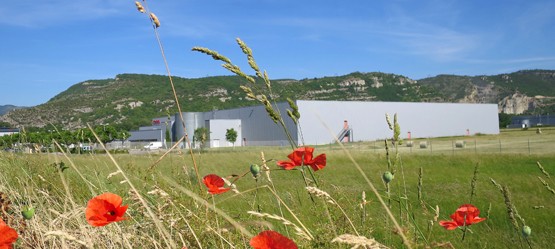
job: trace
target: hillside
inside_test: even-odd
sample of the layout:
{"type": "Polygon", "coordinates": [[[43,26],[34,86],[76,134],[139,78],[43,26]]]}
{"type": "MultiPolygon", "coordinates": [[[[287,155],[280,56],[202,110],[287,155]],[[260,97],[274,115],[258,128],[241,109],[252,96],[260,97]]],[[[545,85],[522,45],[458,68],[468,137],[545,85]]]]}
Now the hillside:
{"type": "MultiPolygon", "coordinates": [[[[286,98],[312,100],[402,101],[495,103],[500,104],[500,112],[511,113],[533,112],[554,110],[555,84],[555,71],[543,70],[530,70],[495,76],[467,76],[441,75],[416,81],[400,75],[381,73],[353,73],[342,76],[298,80],[280,79],[272,81],[273,92],[279,102],[286,98]]],[[[132,129],[149,124],[151,118],[174,114],[177,110],[168,78],[160,75],[120,74],[113,79],[89,80],[74,85],[51,99],[46,103],[31,108],[12,111],[0,117],[0,122],[8,122],[15,126],[22,125],[29,127],[43,127],[49,124],[59,125],[68,129],[83,127],[88,123],[95,124],[109,124],[127,129],[132,129]]],[[[175,77],[173,79],[181,106],[183,111],[207,111],[253,105],[258,103],[244,98],[244,94],[239,86],[246,83],[242,78],[235,76],[220,76],[194,79],[175,77]]]]}
{"type": "Polygon", "coordinates": [[[438,101],[447,102],[491,103],[497,103],[499,106],[499,112],[509,114],[522,114],[547,113],[555,111],[555,70],[524,70],[508,74],[490,76],[469,76],[441,75],[434,77],[419,80],[418,83],[435,89],[440,93],[438,101]]]}
{"type": "Polygon", "coordinates": [[[17,109],[25,108],[27,107],[22,107],[11,105],[0,105],[0,115],[3,115],[9,112],[10,111],[17,109]]]}

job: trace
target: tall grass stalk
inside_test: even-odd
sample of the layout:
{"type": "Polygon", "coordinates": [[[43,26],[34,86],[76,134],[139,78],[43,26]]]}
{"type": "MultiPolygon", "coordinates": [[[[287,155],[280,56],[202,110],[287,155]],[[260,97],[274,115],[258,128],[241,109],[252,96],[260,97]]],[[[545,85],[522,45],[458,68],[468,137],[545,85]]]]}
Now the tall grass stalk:
{"type": "Polygon", "coordinates": [[[100,139],[96,133],[88,123],[87,125],[88,127],[106,153],[110,159],[116,167],[121,173],[127,183],[138,198],[140,202],[147,212],[153,222],[156,226],[159,233],[166,244],[168,246],[172,248],[176,248],[177,246],[168,232],[153,212],[140,193],[136,188],[127,175],[119,165],[118,163],[105,146],[100,139]]]}
{"type": "Polygon", "coordinates": [[[88,188],[92,195],[97,195],[93,188],[91,187],[94,187],[98,189],[98,187],[97,187],[85,178],[78,168],[76,166],[71,158],[67,156],[67,155],[63,150],[59,143],[55,140],[53,140],[54,143],[59,150],[62,151],[63,156],[69,161],[72,168],[79,176],[83,182],[85,182],[88,188]]]}
{"type": "Polygon", "coordinates": [[[353,230],[358,237],[359,234],[356,228],[349,217],[344,210],[334,198],[326,192],[322,190],[315,187],[306,187],[307,191],[318,197],[322,198],[328,202],[338,207],[338,208],[342,213],[343,215],[347,220],[353,230]]]}
{"type": "MultiPolygon", "coordinates": [[[[189,149],[190,156],[194,167],[198,182],[199,190],[202,191],[202,185],[198,167],[187,131],[183,114],[179,101],[173,80],[168,61],[167,61],[163,45],[158,32],[158,28],[160,25],[156,19],[152,18],[152,13],[148,7],[148,4],[146,0],[143,0],[144,6],[146,12],[149,16],[149,20],[151,21],[156,39],[159,46],[162,57],[166,71],[169,80],[176,105],[178,109],[179,114],[184,132],[184,137],[186,142],[189,149]]],[[[183,138],[179,139],[183,141],[183,138]]]]}
{"type": "MultiPolygon", "coordinates": [[[[473,199],[476,194],[477,181],[478,171],[478,165],[477,163],[474,169],[473,176],[473,177],[471,181],[471,189],[469,203],[472,204],[473,199]]],[[[461,241],[462,240],[464,240],[468,229],[468,226],[466,226],[466,220],[467,213],[465,213],[464,217],[464,221],[463,225],[464,225],[462,237],[461,241]]]]}
{"type": "MultiPolygon", "coordinates": [[[[260,152],[261,165],[262,169],[266,176],[270,184],[271,189],[276,193],[277,193],[274,183],[271,178],[270,175],[270,169],[267,164],[268,160],[266,160],[265,155],[263,151],[260,152]]],[[[278,206],[279,211],[282,217],[284,214],[281,203],[278,199],[276,202],[278,206]]],[[[286,233],[289,234],[289,232],[287,226],[285,226],[286,233]]]]}
{"type": "Polygon", "coordinates": [[[313,240],[314,238],[309,229],[306,228],[306,227],[295,214],[285,203],[274,190],[267,185],[264,186],[274,195],[274,196],[288,211],[297,222],[303,229],[310,239],[313,240]]]}
{"type": "Polygon", "coordinates": [[[185,188],[177,183],[173,180],[166,176],[161,175],[160,177],[162,178],[176,189],[182,192],[191,198],[195,201],[210,209],[225,219],[242,233],[245,237],[253,237],[253,234],[251,233],[244,227],[223,211],[217,208],[209,203],[193,192],[185,188]]]}
{"type": "Polygon", "coordinates": [[[418,195],[418,201],[420,202],[421,206],[425,208],[425,204],[424,206],[422,191],[423,187],[423,168],[421,167],[419,168],[418,183],[417,187],[418,195]]]}
{"type": "MultiPolygon", "coordinates": [[[[386,203],[385,202],[376,188],[372,182],[351,154],[339,140],[335,136],[336,143],[338,143],[341,149],[352,163],[352,164],[358,171],[379,201],[382,206],[386,212],[388,217],[393,223],[397,232],[401,238],[403,242],[408,249],[412,248],[412,247],[403,230],[397,221],[397,220],[386,203]]],[[[329,127],[323,122],[320,117],[320,120],[326,129],[330,134],[334,134],[329,127]]]]}

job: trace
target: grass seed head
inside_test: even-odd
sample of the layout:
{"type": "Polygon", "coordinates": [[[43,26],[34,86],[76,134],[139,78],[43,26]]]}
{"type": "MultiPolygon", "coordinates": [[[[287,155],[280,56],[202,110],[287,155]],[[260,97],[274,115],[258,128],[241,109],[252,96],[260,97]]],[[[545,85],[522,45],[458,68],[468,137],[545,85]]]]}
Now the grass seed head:
{"type": "Polygon", "coordinates": [[[380,243],[372,238],[367,238],[363,236],[359,236],[348,234],[343,234],[335,238],[330,242],[334,243],[338,243],[352,245],[353,247],[351,248],[364,248],[377,249],[388,248],[388,247],[380,243]]]}
{"type": "Polygon", "coordinates": [[[140,2],[136,1],[135,0],[135,4],[136,6],[138,11],[142,13],[145,13],[145,9],[144,8],[141,4],[140,2]]]}
{"type": "Polygon", "coordinates": [[[223,61],[224,62],[228,64],[232,64],[231,63],[230,59],[220,54],[216,51],[208,49],[209,48],[199,47],[194,47],[193,46],[192,51],[195,51],[203,53],[209,55],[215,60],[223,61]]]}
{"type": "Polygon", "coordinates": [[[385,115],[386,119],[386,121],[390,130],[391,130],[395,129],[393,128],[393,124],[389,115],[389,114],[386,113],[385,115]]]}
{"type": "Polygon", "coordinates": [[[550,178],[550,174],[547,172],[539,161],[537,161],[538,168],[539,168],[544,175],[548,178],[550,178]]]}
{"type": "Polygon", "coordinates": [[[160,22],[156,15],[154,13],[150,13],[150,17],[152,21],[156,28],[159,28],[160,26],[160,22]]]}

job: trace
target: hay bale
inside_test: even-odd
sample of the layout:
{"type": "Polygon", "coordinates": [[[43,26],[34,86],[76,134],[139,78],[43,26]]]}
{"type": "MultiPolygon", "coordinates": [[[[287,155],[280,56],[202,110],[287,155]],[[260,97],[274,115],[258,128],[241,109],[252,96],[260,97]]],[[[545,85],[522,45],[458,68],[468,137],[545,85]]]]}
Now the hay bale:
{"type": "Polygon", "coordinates": [[[466,141],[460,140],[455,142],[455,147],[458,148],[465,148],[466,146],[466,141]]]}
{"type": "Polygon", "coordinates": [[[428,146],[428,145],[427,141],[421,141],[419,144],[420,148],[423,149],[427,148],[428,146]]]}
{"type": "Polygon", "coordinates": [[[413,141],[407,141],[406,143],[406,147],[413,147],[413,141]]]}

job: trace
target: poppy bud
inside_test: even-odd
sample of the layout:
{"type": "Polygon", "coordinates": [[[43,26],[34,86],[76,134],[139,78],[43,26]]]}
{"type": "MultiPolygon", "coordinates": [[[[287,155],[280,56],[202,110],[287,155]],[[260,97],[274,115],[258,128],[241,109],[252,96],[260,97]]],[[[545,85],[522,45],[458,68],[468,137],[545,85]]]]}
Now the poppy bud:
{"type": "Polygon", "coordinates": [[[253,176],[253,177],[257,177],[259,175],[260,171],[260,166],[256,164],[252,164],[250,167],[250,170],[253,176]]]}
{"type": "Polygon", "coordinates": [[[525,238],[530,236],[531,234],[531,228],[528,226],[524,225],[522,228],[522,234],[525,238]]]}
{"type": "Polygon", "coordinates": [[[34,216],[35,210],[34,208],[27,208],[23,210],[22,209],[21,213],[24,218],[28,220],[29,220],[34,216]]]}
{"type": "Polygon", "coordinates": [[[382,175],[382,178],[385,183],[389,183],[390,182],[394,179],[394,175],[391,172],[387,171],[382,175]]]}

